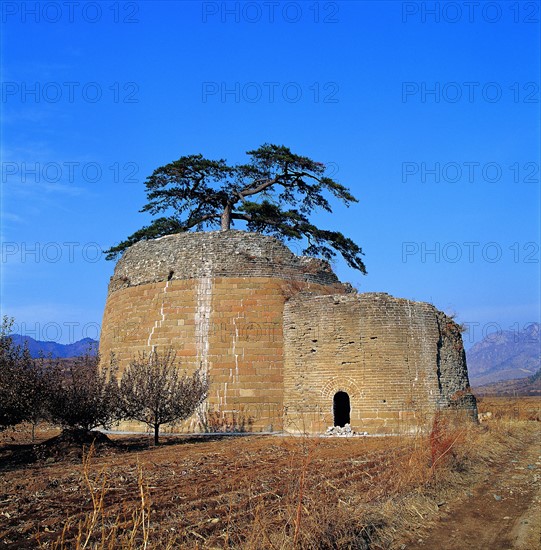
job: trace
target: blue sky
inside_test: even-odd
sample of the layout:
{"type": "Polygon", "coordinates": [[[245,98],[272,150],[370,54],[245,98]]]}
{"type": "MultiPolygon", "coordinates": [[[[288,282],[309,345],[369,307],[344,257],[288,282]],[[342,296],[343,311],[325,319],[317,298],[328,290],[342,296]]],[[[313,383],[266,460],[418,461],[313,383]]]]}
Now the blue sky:
{"type": "Polygon", "coordinates": [[[360,203],[315,218],[321,225],[344,232],[363,247],[368,274],[364,277],[337,260],[336,273],[363,291],[379,291],[432,303],[470,325],[466,346],[496,330],[515,330],[540,318],[540,8],[535,2],[423,2],[53,2],[2,3],[2,259],[1,313],[15,317],[17,330],[38,339],[65,342],[98,335],[113,264],[99,254],[150,220],[138,211],[145,203],[144,180],[155,168],[191,153],[243,162],[244,152],[265,143],[283,144],[328,165],[329,172],[356,195],[360,203]]]}

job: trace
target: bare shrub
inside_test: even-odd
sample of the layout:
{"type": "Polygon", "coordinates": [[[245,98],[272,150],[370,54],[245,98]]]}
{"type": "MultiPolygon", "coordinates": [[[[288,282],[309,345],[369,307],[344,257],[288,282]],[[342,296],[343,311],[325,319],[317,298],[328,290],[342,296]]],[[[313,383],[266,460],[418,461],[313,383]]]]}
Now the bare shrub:
{"type": "Polygon", "coordinates": [[[112,359],[108,368],[99,368],[100,357],[87,354],[81,356],[73,358],[64,369],[56,368],[52,384],[51,397],[48,408],[52,422],[61,426],[66,430],[78,430],[86,432],[100,426],[108,429],[121,418],[119,406],[119,392],[116,377],[116,367],[112,359]]]}
{"type": "Polygon", "coordinates": [[[161,355],[155,350],[148,354],[140,354],[138,359],[133,361],[123,373],[120,383],[120,404],[123,417],[145,423],[154,431],[154,444],[158,446],[160,426],[184,420],[191,416],[199,405],[206,399],[208,392],[208,379],[197,369],[191,377],[184,372],[182,375],[176,363],[176,354],[171,348],[161,355]]]}
{"type": "Polygon", "coordinates": [[[434,471],[439,465],[441,468],[443,460],[455,457],[453,448],[464,434],[464,430],[457,429],[450,421],[448,417],[443,413],[437,411],[434,417],[432,429],[429,436],[431,459],[431,470],[434,471]]]}
{"type": "Polygon", "coordinates": [[[0,429],[15,425],[24,420],[27,408],[27,396],[24,391],[25,385],[24,374],[31,359],[28,350],[15,345],[9,334],[13,321],[4,316],[0,331],[0,429]]]}
{"type": "Polygon", "coordinates": [[[16,345],[10,335],[10,331],[13,323],[8,317],[4,316],[0,330],[0,430],[4,429],[9,426],[14,426],[22,422],[30,422],[32,426],[32,440],[34,440],[35,425],[39,422],[48,418],[48,406],[51,399],[52,383],[54,370],[51,361],[47,362],[44,358],[34,359],[26,346],[16,345]]]}

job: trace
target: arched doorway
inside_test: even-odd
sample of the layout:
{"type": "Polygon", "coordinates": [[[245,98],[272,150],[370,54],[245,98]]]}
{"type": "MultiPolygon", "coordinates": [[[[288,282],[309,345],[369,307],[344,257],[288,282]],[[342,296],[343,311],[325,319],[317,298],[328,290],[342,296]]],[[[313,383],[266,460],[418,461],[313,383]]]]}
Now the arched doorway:
{"type": "Polygon", "coordinates": [[[349,395],[343,391],[339,391],[334,395],[333,402],[334,426],[344,427],[345,425],[350,423],[350,411],[351,411],[349,395]]]}

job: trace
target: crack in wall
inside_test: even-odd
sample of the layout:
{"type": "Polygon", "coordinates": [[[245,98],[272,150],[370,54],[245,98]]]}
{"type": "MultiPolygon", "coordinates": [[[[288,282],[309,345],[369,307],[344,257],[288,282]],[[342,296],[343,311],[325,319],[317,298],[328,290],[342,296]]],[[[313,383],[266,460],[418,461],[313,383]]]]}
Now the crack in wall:
{"type": "Polygon", "coordinates": [[[200,367],[203,374],[208,376],[209,357],[208,359],[209,349],[209,338],[212,295],[212,277],[204,277],[199,280],[197,287],[197,302],[195,316],[195,334],[197,362],[200,367]]]}
{"type": "MultiPolygon", "coordinates": [[[[196,309],[194,317],[195,327],[196,360],[203,376],[208,378],[209,368],[209,346],[210,320],[212,309],[212,290],[213,282],[211,276],[206,276],[199,279],[196,288],[196,309]]],[[[197,408],[197,416],[192,417],[192,424],[191,431],[194,431],[194,426],[206,428],[207,423],[207,414],[209,410],[209,406],[208,399],[197,408]]],[[[221,401],[218,388],[218,401],[221,406],[221,401]]]]}
{"type": "MultiPolygon", "coordinates": [[[[156,320],[152,328],[147,341],[147,346],[151,348],[151,341],[155,331],[157,328],[161,328],[162,324],[165,319],[164,307],[165,303],[165,296],[170,285],[172,279],[168,279],[164,287],[162,295],[162,299],[160,311],[160,319],[156,320]]],[[[152,351],[154,351],[157,345],[152,345],[152,351]]]]}

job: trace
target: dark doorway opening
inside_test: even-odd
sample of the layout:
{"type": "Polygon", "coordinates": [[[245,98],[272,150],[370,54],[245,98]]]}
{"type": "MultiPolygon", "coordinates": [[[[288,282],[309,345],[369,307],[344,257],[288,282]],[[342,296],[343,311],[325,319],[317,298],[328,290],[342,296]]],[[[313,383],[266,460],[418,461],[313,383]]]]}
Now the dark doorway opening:
{"type": "Polygon", "coordinates": [[[350,423],[350,409],[351,411],[349,395],[346,392],[340,391],[334,395],[333,402],[334,426],[344,427],[345,425],[350,423]]]}

